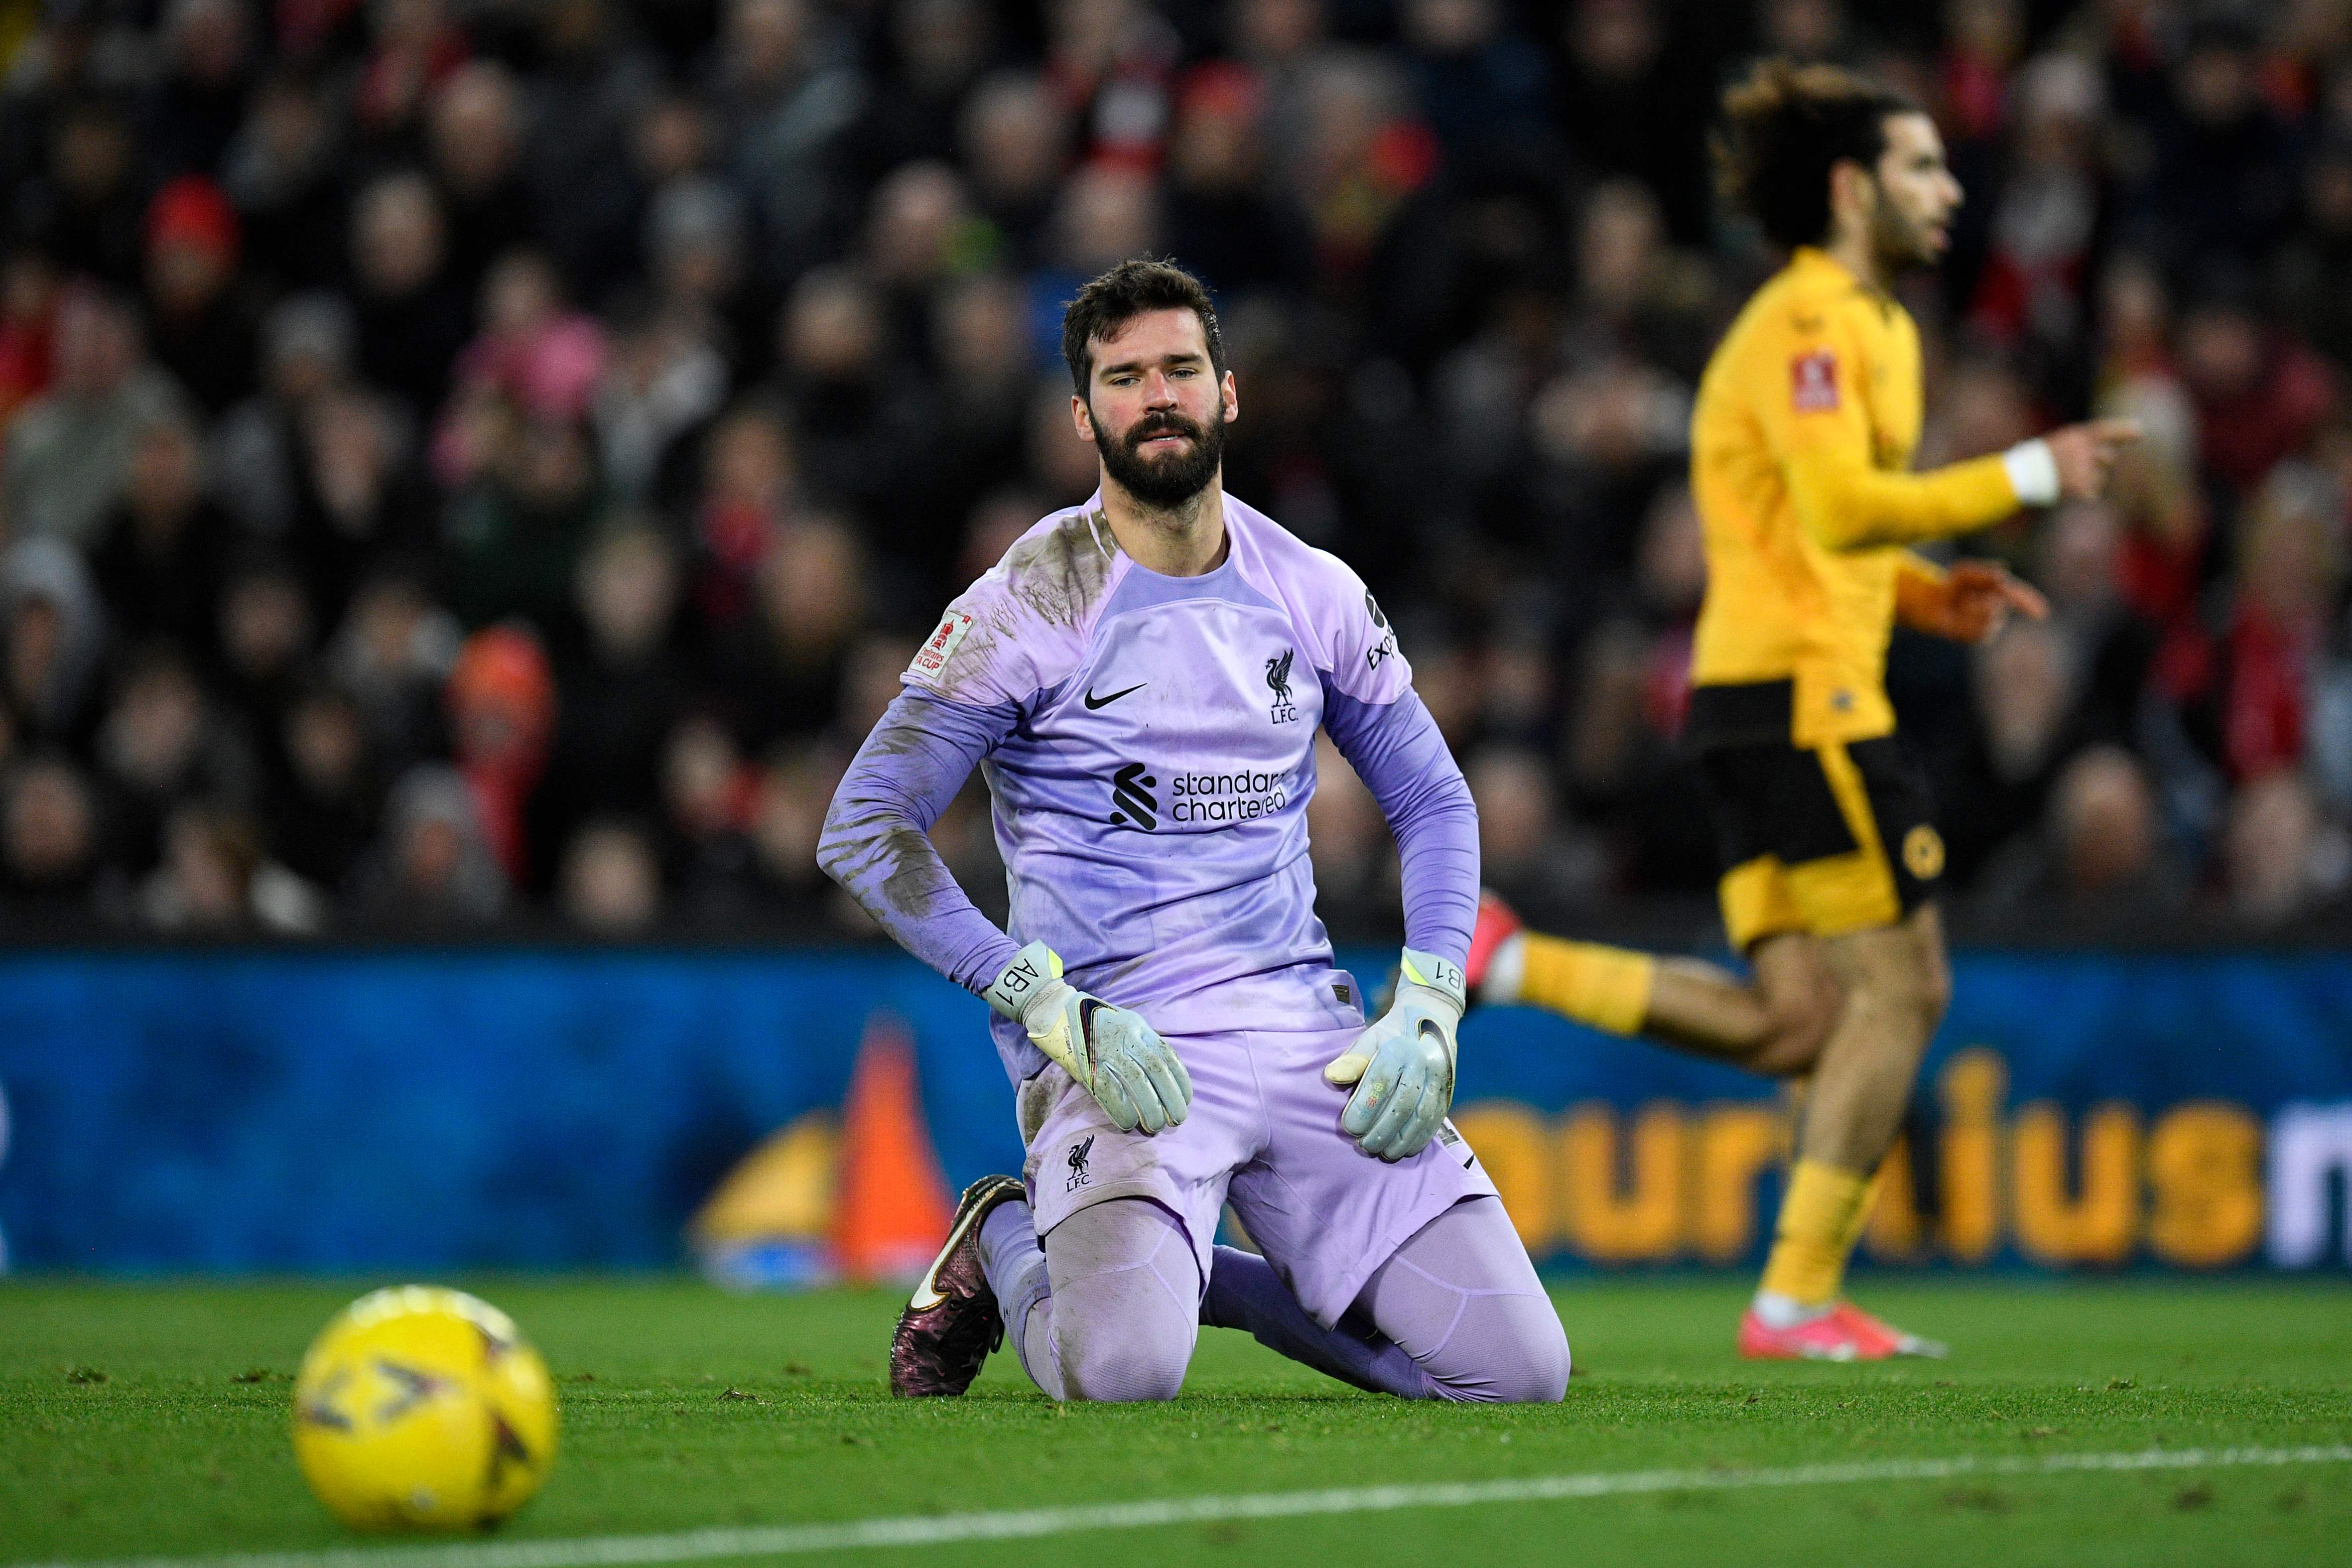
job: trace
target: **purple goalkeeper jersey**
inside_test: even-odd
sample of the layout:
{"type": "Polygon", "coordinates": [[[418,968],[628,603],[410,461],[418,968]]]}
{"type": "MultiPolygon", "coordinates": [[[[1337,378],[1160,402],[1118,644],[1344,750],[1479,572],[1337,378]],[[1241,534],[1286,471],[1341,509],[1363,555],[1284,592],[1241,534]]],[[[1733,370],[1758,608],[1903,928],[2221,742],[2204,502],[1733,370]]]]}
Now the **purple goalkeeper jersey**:
{"type": "MultiPolygon", "coordinates": [[[[1096,500],[1043,520],[950,607],[903,677],[903,691],[844,777],[819,858],[908,948],[974,991],[985,986],[1023,942],[1043,940],[1062,956],[1071,984],[1141,1015],[1163,1034],[1328,1029],[1360,1022],[1360,999],[1333,970],[1330,942],[1316,910],[1306,810],[1316,784],[1315,734],[1326,727],[1386,809],[1403,854],[1409,941],[1458,961],[1465,956],[1477,886],[1475,811],[1458,770],[1417,697],[1391,628],[1356,574],[1243,503],[1224,498],[1228,555],[1213,572],[1180,579],[1149,570],[1118,549],[1096,500]],[[973,910],[923,837],[976,762],[984,770],[1010,894],[1009,937],[973,910]]],[[[998,1020],[995,1037],[1014,1077],[1025,1078],[1045,1061],[1017,1026],[998,1020]]]]}

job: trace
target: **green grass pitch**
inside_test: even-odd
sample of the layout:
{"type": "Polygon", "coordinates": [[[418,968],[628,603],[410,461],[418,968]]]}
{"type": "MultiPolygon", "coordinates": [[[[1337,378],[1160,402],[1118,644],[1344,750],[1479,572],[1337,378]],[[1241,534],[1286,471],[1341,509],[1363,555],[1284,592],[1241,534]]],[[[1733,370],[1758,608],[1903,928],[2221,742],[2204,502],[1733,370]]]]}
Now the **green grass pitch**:
{"type": "MultiPolygon", "coordinates": [[[[562,1452],[548,1489],[499,1539],[564,1538],[1218,1494],[1665,1468],[1722,1470],[1840,1461],[2352,1444],[2352,1289],[2338,1282],[1979,1283],[1878,1277],[1858,1293],[1895,1321],[1954,1342],[1953,1360],[1874,1367],[1749,1366],[1729,1354],[1742,1285],[1731,1279],[1569,1283],[1556,1292],[1578,1361],[1567,1403],[1540,1409],[1410,1405],[1356,1394],[1281,1362],[1238,1334],[1206,1331],[1183,1397],[1170,1406],[1054,1406],[1031,1391],[1007,1352],[960,1402],[892,1403],[882,1387],[882,1353],[897,1298],[871,1292],[736,1299],[684,1280],[492,1279],[463,1281],[513,1313],[547,1355],[562,1392],[562,1452]]],[[[792,1559],[877,1564],[1195,1563],[1832,1563],[1870,1550],[1907,1563],[2318,1564],[2352,1554],[2352,1464],[2002,1476],[1638,1495],[1179,1525],[918,1548],[866,1549],[792,1559]]],[[[0,1284],[0,1563],[329,1548],[352,1542],[302,1490],[287,1443],[289,1378],[309,1337],[360,1285],[121,1285],[24,1281],[0,1284]]]]}

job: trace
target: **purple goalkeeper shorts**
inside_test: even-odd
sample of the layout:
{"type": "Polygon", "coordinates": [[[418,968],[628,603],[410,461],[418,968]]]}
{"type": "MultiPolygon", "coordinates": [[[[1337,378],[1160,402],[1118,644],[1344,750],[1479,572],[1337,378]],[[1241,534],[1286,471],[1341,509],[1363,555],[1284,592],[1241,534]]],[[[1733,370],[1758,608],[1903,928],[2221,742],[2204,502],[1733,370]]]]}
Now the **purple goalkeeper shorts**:
{"type": "Polygon", "coordinates": [[[1349,1028],[1292,1032],[1239,1031],[1166,1037],[1191,1075],[1195,1093],[1185,1122],[1154,1135],[1118,1131],[1093,1098],[1055,1064],[1020,1085],[1020,1107],[1028,1152],[1024,1172],[1040,1237],[1082,1208],[1114,1198],[1144,1197],[1164,1205],[1185,1224],[1205,1283],[1221,1211],[1228,1199],[1253,1240],[1315,1320],[1330,1328],[1401,1244],[1437,1215],[1466,1197],[1496,1194],[1492,1182],[1449,1121],[1419,1154],[1391,1164],[1365,1152],[1338,1125],[1350,1090],[1327,1084],[1321,1072],[1361,1031],[1349,1028]]]}

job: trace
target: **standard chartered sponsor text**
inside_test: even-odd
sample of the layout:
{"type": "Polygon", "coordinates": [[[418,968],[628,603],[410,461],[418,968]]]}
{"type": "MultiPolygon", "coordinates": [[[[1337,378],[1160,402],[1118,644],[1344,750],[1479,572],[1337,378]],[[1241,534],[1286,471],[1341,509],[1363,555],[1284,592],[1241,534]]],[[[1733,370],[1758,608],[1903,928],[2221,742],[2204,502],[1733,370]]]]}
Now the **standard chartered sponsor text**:
{"type": "Polygon", "coordinates": [[[1216,825],[1249,821],[1276,814],[1288,805],[1287,774],[1245,770],[1229,773],[1176,773],[1171,779],[1172,824],[1216,825]]]}

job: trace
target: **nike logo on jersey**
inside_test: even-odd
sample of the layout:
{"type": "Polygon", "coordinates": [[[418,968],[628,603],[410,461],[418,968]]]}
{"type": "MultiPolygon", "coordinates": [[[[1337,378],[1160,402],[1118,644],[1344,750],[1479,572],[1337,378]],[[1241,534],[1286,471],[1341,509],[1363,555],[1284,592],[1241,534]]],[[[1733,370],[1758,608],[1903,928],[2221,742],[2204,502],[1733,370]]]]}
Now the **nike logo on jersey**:
{"type": "Polygon", "coordinates": [[[1090,710],[1097,710],[1118,700],[1149,683],[1145,681],[1098,698],[1089,689],[1083,698],[1084,706],[1090,710]]]}

